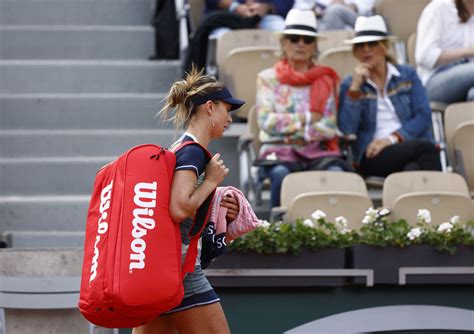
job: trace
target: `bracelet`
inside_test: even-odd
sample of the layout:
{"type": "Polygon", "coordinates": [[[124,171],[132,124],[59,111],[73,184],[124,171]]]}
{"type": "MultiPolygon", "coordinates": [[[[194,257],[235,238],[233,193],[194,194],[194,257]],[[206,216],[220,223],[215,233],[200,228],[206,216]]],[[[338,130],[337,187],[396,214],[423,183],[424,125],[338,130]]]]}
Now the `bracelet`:
{"type": "Polygon", "coordinates": [[[232,2],[228,8],[228,11],[232,13],[232,11],[233,13],[236,9],[240,4],[239,2],[235,1],[233,2],[232,2]]]}
{"type": "Polygon", "coordinates": [[[387,137],[392,145],[397,143],[399,142],[398,137],[397,137],[394,135],[390,135],[387,137]]]}

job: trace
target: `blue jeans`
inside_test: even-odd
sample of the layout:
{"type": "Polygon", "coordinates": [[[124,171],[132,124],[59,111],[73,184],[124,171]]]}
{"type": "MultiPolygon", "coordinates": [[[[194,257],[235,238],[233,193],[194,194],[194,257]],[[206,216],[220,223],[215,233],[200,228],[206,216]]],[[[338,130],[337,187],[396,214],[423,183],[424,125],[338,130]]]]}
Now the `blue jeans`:
{"type": "MultiPolygon", "coordinates": [[[[271,207],[275,207],[280,206],[281,191],[281,187],[283,179],[289,174],[293,172],[308,170],[312,170],[310,165],[306,168],[299,163],[289,163],[285,164],[280,164],[269,166],[259,168],[259,174],[260,180],[267,178],[269,178],[271,183],[271,207]]],[[[325,170],[336,171],[345,171],[339,164],[335,162],[328,165],[325,170]]]]}
{"type": "Polygon", "coordinates": [[[438,71],[433,74],[426,84],[427,93],[430,101],[437,101],[449,104],[450,103],[469,101],[474,101],[474,62],[467,62],[469,63],[452,64],[441,67],[438,71]]]}

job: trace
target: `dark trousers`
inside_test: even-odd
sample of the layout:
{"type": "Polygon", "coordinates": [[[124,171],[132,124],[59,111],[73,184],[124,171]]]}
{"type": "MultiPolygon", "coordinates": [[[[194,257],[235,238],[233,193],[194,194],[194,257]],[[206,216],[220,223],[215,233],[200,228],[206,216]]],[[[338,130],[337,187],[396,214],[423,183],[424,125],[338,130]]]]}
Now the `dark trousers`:
{"type": "Polygon", "coordinates": [[[359,171],[364,177],[371,176],[376,176],[385,177],[392,173],[396,172],[414,170],[441,170],[441,164],[439,152],[433,143],[425,140],[409,140],[385,147],[376,157],[368,159],[365,155],[365,151],[360,166],[359,171]]]}

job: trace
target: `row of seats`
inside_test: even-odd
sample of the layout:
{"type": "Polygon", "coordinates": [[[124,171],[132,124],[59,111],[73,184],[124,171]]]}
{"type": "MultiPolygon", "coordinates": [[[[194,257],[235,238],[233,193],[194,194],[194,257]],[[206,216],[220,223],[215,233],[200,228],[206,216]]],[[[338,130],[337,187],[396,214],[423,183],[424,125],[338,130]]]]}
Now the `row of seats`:
{"type": "MultiPolygon", "coordinates": [[[[452,104],[447,107],[444,116],[444,125],[441,129],[442,138],[441,147],[448,152],[449,159],[449,164],[452,170],[462,175],[466,180],[471,193],[474,195],[474,148],[472,144],[474,141],[474,102],[465,102],[452,104]],[[443,143],[446,139],[446,145],[443,143]]],[[[251,108],[247,124],[249,132],[241,137],[239,149],[240,149],[241,159],[242,166],[247,166],[241,170],[241,176],[242,188],[247,195],[251,193],[257,205],[261,205],[261,195],[264,185],[258,182],[253,164],[260,149],[260,144],[258,135],[259,130],[255,108],[251,108]]]]}
{"type": "MultiPolygon", "coordinates": [[[[309,218],[315,210],[321,210],[326,213],[328,221],[334,221],[337,216],[344,216],[348,221],[348,227],[353,230],[363,226],[362,220],[369,208],[374,206],[368,195],[364,180],[356,173],[342,173],[326,171],[309,171],[289,174],[283,181],[281,193],[281,200],[282,206],[274,209],[273,215],[285,213],[284,220],[292,222],[299,218],[309,218]]],[[[461,221],[468,221],[474,218],[474,206],[466,182],[459,174],[431,171],[395,172],[385,179],[383,187],[383,207],[392,210],[388,220],[393,221],[405,219],[411,224],[415,225],[417,221],[417,214],[419,209],[428,209],[431,213],[433,225],[448,221],[454,216],[459,216],[461,221]]]]}

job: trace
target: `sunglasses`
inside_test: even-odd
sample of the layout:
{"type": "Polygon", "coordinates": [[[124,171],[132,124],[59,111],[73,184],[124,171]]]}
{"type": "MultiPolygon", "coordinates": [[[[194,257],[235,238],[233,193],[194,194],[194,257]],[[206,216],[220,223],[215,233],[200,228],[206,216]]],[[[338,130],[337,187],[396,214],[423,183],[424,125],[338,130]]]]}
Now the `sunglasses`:
{"type": "Polygon", "coordinates": [[[290,42],[295,44],[297,43],[302,39],[305,44],[310,44],[314,42],[315,42],[316,38],[314,36],[296,35],[287,35],[284,37],[290,41],[290,42]]]}
{"type": "Polygon", "coordinates": [[[370,48],[372,48],[378,46],[380,41],[371,41],[369,42],[356,43],[354,46],[354,47],[359,49],[364,47],[366,45],[370,48]]]}

